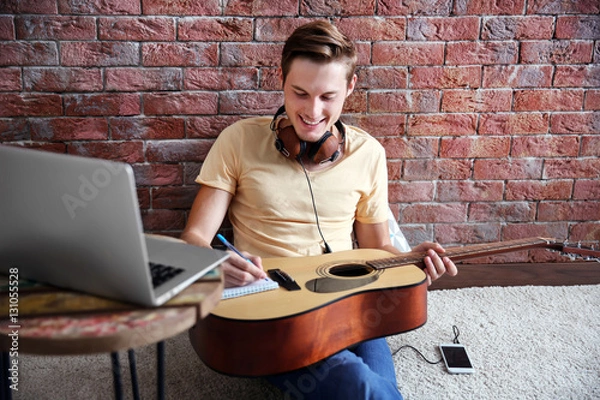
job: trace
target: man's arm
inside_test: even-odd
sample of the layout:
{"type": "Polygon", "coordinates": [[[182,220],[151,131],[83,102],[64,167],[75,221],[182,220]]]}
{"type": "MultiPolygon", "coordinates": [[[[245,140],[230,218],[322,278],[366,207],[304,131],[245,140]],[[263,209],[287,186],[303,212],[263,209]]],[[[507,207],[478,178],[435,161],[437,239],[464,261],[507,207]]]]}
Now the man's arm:
{"type": "MultiPolygon", "coordinates": [[[[188,243],[203,247],[211,247],[211,242],[220,227],[227,212],[232,196],[229,192],[203,185],[198,192],[191,209],[187,224],[180,238],[188,243]]],[[[221,265],[224,276],[225,286],[241,286],[265,277],[267,273],[263,272],[261,258],[245,254],[252,263],[230,251],[231,257],[221,265]]]]}
{"type": "MultiPolygon", "coordinates": [[[[458,272],[454,263],[447,257],[440,257],[445,251],[441,244],[430,242],[424,242],[413,248],[413,251],[422,252],[428,252],[424,259],[426,276],[429,284],[446,273],[454,277],[458,272]]],[[[400,254],[400,251],[394,247],[391,243],[389,235],[389,229],[387,221],[381,223],[371,224],[366,224],[356,221],[354,225],[354,230],[358,244],[360,248],[373,248],[385,250],[395,254],[400,254]]]]}

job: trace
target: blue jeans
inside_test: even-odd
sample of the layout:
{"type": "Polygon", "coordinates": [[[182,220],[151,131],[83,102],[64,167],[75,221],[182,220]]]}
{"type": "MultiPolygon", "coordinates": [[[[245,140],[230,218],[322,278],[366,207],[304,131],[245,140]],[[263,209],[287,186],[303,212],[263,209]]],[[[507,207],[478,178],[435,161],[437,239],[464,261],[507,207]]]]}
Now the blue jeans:
{"type": "Polygon", "coordinates": [[[316,364],[291,372],[267,377],[268,381],[278,387],[283,393],[285,399],[301,400],[316,399],[374,399],[378,400],[389,399],[403,400],[397,386],[394,366],[389,347],[384,337],[364,342],[334,355],[316,364]]]}

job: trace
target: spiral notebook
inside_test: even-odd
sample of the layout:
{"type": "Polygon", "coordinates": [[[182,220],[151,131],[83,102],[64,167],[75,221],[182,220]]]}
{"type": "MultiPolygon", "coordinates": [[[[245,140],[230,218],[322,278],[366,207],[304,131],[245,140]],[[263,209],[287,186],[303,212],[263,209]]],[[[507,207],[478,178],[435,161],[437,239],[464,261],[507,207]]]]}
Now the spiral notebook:
{"type": "Polygon", "coordinates": [[[226,299],[244,296],[249,294],[256,293],[277,289],[280,286],[277,282],[267,277],[267,278],[260,280],[244,286],[227,288],[224,289],[222,295],[222,299],[226,299]]]}

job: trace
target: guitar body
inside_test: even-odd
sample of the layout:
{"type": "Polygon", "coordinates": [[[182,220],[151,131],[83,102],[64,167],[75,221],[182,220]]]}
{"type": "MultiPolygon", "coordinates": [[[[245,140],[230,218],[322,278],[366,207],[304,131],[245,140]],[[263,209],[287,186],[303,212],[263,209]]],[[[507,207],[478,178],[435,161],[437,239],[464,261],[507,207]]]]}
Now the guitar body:
{"type": "Polygon", "coordinates": [[[310,365],[362,341],[416,329],[425,324],[427,317],[427,286],[425,273],[415,265],[407,265],[383,270],[370,268],[365,262],[394,256],[382,250],[358,249],[311,257],[273,258],[262,259],[265,270],[279,268],[296,280],[302,290],[290,291],[282,288],[221,301],[209,316],[190,330],[191,343],[203,362],[218,372],[239,376],[261,376],[286,372],[310,365]]]}

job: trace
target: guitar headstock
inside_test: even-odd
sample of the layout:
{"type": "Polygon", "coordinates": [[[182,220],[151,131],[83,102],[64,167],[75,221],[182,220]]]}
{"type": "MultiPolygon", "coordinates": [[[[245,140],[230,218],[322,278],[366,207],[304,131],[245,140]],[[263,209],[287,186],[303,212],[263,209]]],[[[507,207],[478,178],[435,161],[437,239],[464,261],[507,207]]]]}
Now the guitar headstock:
{"type": "Polygon", "coordinates": [[[586,261],[596,261],[600,262],[600,246],[598,243],[590,242],[590,245],[581,243],[583,242],[571,243],[566,242],[561,243],[553,240],[549,240],[547,246],[550,249],[559,252],[563,255],[573,259],[582,259],[586,261]]]}

